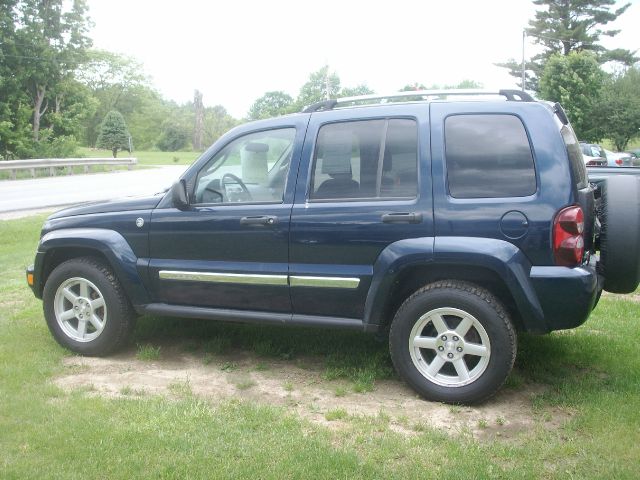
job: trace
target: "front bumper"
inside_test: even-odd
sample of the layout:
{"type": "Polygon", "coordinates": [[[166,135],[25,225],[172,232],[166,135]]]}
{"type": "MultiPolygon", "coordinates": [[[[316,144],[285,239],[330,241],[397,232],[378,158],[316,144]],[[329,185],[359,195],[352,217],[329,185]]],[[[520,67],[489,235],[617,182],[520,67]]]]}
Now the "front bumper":
{"type": "Polygon", "coordinates": [[[37,299],[41,299],[42,297],[43,287],[42,283],[43,275],[44,253],[37,251],[35,257],[34,264],[27,267],[25,272],[27,281],[27,283],[33,292],[37,299]]]}
{"type": "Polygon", "coordinates": [[[28,286],[31,288],[34,293],[35,293],[35,282],[34,265],[31,265],[26,268],[26,277],[28,286]]]}
{"type": "Polygon", "coordinates": [[[603,289],[603,279],[596,271],[596,260],[592,259],[589,263],[580,267],[571,268],[565,267],[531,267],[530,279],[544,313],[544,318],[549,331],[574,328],[583,324],[597,304],[603,289]]]}

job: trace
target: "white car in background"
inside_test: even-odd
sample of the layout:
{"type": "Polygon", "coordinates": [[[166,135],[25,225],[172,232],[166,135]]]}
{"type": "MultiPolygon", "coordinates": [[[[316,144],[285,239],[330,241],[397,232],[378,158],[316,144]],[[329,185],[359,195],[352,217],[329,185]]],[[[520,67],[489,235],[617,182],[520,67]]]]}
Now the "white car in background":
{"type": "Polygon", "coordinates": [[[580,147],[583,154],[585,165],[590,166],[608,166],[608,161],[604,152],[604,151],[600,145],[587,143],[585,142],[580,142],[580,147]]]}
{"type": "Polygon", "coordinates": [[[605,153],[607,160],[607,166],[632,166],[633,157],[630,153],[622,152],[613,152],[606,149],[603,149],[605,153]]]}

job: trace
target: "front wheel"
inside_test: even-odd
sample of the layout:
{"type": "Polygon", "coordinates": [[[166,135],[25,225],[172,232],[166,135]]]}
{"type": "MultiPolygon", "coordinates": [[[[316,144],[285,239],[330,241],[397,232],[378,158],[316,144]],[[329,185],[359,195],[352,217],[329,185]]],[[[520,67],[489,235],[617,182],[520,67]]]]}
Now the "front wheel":
{"type": "Polygon", "coordinates": [[[475,403],[484,400],[492,395],[501,387],[512,368],[516,354],[516,334],[505,310],[499,301],[485,289],[469,283],[458,281],[440,281],[425,286],[407,299],[397,312],[392,323],[389,337],[391,356],[395,367],[401,377],[426,399],[450,403],[475,403]]]}
{"type": "Polygon", "coordinates": [[[122,346],[131,334],[135,319],[133,311],[121,286],[110,268],[98,260],[91,257],[84,257],[66,261],[55,268],[47,279],[43,294],[43,305],[45,317],[49,328],[55,339],[63,346],[75,352],[87,355],[104,355],[122,346]]]}

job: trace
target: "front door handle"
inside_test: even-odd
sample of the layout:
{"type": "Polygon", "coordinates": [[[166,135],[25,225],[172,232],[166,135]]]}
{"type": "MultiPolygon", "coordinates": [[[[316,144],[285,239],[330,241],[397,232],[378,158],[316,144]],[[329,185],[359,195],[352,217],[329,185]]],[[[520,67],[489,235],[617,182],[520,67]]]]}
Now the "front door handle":
{"type": "Polygon", "coordinates": [[[240,218],[240,225],[275,225],[278,221],[278,217],[274,216],[248,216],[240,218]]]}
{"type": "Polygon", "coordinates": [[[400,213],[388,213],[382,215],[382,219],[383,223],[411,223],[413,224],[422,222],[422,214],[414,212],[404,212],[400,213]]]}

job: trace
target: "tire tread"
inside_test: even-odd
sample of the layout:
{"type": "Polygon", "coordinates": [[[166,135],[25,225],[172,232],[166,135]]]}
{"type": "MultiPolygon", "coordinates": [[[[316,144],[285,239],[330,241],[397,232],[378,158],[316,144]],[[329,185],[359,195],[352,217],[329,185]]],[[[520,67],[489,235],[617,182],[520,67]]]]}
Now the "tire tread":
{"type": "MultiPolygon", "coordinates": [[[[458,280],[441,280],[426,285],[416,291],[405,300],[397,311],[391,324],[389,336],[390,340],[389,345],[391,357],[397,370],[403,378],[407,379],[402,373],[401,369],[396,364],[394,352],[394,343],[392,340],[398,333],[399,326],[395,319],[402,317],[405,311],[410,308],[414,300],[421,296],[437,290],[446,289],[450,289],[471,294],[485,303],[496,313],[507,333],[510,345],[512,345],[508,368],[510,371],[514,364],[517,353],[517,336],[515,330],[507,312],[500,301],[486,289],[472,283],[458,280]]],[[[479,403],[484,401],[496,394],[504,382],[502,382],[480,396],[476,396],[470,401],[464,401],[461,403],[479,403]]]]}
{"type": "MultiPolygon", "coordinates": [[[[110,311],[117,309],[115,313],[120,321],[116,322],[117,328],[116,332],[110,342],[106,343],[100,343],[91,346],[91,348],[81,352],[83,355],[94,356],[105,356],[123,347],[129,338],[135,326],[135,313],[133,308],[120,283],[110,267],[96,257],[86,256],[88,257],[79,257],[68,260],[58,265],[54,271],[70,265],[79,264],[87,266],[102,275],[112,289],[116,297],[117,301],[114,305],[108,305],[110,311]]],[[[57,341],[67,348],[73,348],[64,342],[65,339],[60,339],[57,334],[53,332],[57,341]]],[[[46,316],[47,305],[43,301],[43,308],[46,316]]]]}

